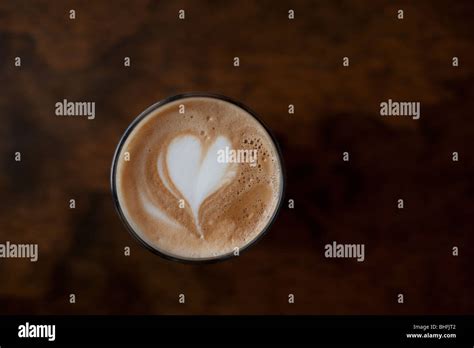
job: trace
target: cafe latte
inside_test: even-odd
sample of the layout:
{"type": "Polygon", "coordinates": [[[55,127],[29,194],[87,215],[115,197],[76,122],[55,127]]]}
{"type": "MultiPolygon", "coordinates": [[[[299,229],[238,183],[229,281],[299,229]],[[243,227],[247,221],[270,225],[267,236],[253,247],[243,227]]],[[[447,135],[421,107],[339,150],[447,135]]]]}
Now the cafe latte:
{"type": "Polygon", "coordinates": [[[119,213],[131,231],[150,248],[164,255],[183,260],[209,260],[231,255],[252,243],[265,231],[275,216],[281,200],[283,183],[282,169],[279,153],[271,137],[259,121],[249,111],[222,97],[189,95],[176,98],[154,105],[137,118],[124,135],[116,152],[112,170],[112,185],[119,213]]]}

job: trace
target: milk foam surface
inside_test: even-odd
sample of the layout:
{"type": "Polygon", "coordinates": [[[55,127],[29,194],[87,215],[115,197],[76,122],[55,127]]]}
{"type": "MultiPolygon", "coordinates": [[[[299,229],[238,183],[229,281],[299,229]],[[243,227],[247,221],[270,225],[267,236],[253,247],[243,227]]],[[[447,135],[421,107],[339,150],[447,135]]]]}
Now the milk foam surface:
{"type": "Polygon", "coordinates": [[[174,257],[189,259],[209,259],[232,253],[235,247],[241,249],[253,241],[268,225],[280,201],[282,185],[281,163],[271,137],[255,118],[236,105],[219,99],[206,97],[189,97],[166,104],[154,110],[137,124],[126,139],[120,152],[116,170],[116,189],[121,211],[136,234],[154,249],[174,257]],[[218,151],[227,148],[257,150],[257,163],[253,165],[246,163],[224,163],[217,161],[218,151]],[[185,113],[179,113],[180,105],[184,105],[185,113]],[[130,157],[129,161],[124,160],[126,151],[130,157]]]}

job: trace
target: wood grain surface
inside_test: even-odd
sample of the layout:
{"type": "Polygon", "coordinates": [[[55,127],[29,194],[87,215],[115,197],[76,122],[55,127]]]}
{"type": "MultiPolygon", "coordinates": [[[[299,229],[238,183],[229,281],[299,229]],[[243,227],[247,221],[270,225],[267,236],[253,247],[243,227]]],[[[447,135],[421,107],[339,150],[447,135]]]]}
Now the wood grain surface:
{"type": "Polygon", "coordinates": [[[293,314],[464,314],[474,312],[473,247],[474,145],[473,25],[474,5],[472,1],[188,1],[0,1],[0,243],[39,243],[39,261],[0,259],[0,314],[293,314]],[[283,150],[287,179],[286,200],[295,199],[295,209],[283,208],[270,232],[256,245],[236,259],[209,265],[190,265],[166,261],[139,246],[122,225],[114,209],[109,186],[110,165],[117,142],[129,123],[144,109],[167,96],[191,91],[217,92],[239,100],[257,112],[275,134],[283,150]],[[421,102],[421,120],[380,117],[379,103],[388,99],[421,102]],[[96,102],[96,119],[56,117],[54,103],[64,100],[96,102]],[[324,258],[325,243],[365,243],[366,261],[324,258]],[[405,199],[405,210],[396,209],[398,198],[405,199]],[[186,9],[186,20],[178,20],[178,10],[186,9]],[[178,294],[186,294],[186,305],[178,304],[178,294]],[[350,152],[350,162],[342,162],[343,151],[350,152]],[[288,293],[295,294],[295,304],[287,304],[288,293]],[[398,293],[405,294],[405,304],[397,304],[398,293]],[[288,20],[288,9],[295,9],[295,20],[288,20]],[[125,56],[131,57],[131,67],[122,66],[125,56]],[[341,66],[344,56],[350,57],[350,67],[341,66]],[[16,151],[22,152],[22,162],[13,161],[16,151]],[[21,57],[22,67],[14,67],[14,57],[21,57]],[[131,246],[131,257],[123,256],[125,246],[131,246]],[[452,67],[453,56],[459,57],[460,67],[452,67]],[[240,68],[233,67],[233,57],[240,57],[240,68]],[[288,115],[288,104],[295,104],[295,114],[288,115]],[[459,257],[452,256],[452,246],[459,246],[459,257]],[[399,8],[404,9],[404,20],[396,19],[399,8]],[[76,304],[68,303],[70,293],[76,294],[76,304]],[[76,10],[76,20],[69,19],[69,9],[76,10]],[[76,209],[69,209],[69,199],[76,199],[76,209]],[[452,162],[453,151],[459,152],[459,162],[452,162]]]}

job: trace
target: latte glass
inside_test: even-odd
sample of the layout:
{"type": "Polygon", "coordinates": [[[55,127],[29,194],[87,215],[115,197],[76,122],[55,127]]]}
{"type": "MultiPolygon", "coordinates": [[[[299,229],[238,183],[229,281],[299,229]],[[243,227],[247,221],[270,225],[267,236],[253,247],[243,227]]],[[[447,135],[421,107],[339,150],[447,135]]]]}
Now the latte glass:
{"type": "Polygon", "coordinates": [[[111,189],[116,210],[125,226],[134,237],[145,247],[154,253],[168,259],[183,262],[213,262],[228,259],[237,255],[233,251],[220,255],[205,257],[185,257],[169,252],[164,249],[159,247],[158,243],[152,243],[134,228],[134,224],[127,217],[125,210],[120,201],[119,197],[117,181],[117,168],[120,161],[124,161],[120,157],[122,153],[124,145],[134,129],[150,116],[163,107],[169,104],[181,101],[185,102],[189,98],[207,98],[227,102],[243,110],[259,124],[268,136],[273,146],[276,161],[279,168],[279,183],[277,191],[278,196],[276,202],[265,227],[255,233],[255,237],[251,240],[240,246],[238,250],[238,255],[261,239],[263,235],[267,232],[273,223],[281,207],[284,193],[284,187],[285,177],[281,151],[273,135],[265,125],[251,109],[239,102],[225,96],[207,93],[188,93],[174,96],[167,98],[152,105],[135,118],[135,119],[128,127],[122,136],[115,151],[112,163],[111,172],[111,189]]]}

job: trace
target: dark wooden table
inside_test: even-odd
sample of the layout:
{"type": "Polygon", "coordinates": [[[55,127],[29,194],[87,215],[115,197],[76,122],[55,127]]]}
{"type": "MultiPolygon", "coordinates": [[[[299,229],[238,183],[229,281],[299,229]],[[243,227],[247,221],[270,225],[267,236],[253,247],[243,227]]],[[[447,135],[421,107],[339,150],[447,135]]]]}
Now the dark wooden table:
{"type": "Polygon", "coordinates": [[[470,1],[363,2],[359,1],[51,1],[24,1],[4,0],[0,2],[0,243],[39,243],[39,262],[0,258],[0,313],[185,314],[278,314],[283,313],[330,314],[461,314],[474,312],[473,250],[474,142],[473,27],[474,3],[470,1]],[[276,134],[283,151],[287,175],[286,200],[295,199],[295,209],[283,208],[274,227],[257,245],[237,259],[210,265],[191,265],[168,262],[140,247],[123,227],[114,210],[109,188],[109,171],[114,149],[123,131],[138,113],[161,98],[188,91],[216,92],[238,99],[255,110],[276,134]],[[421,102],[421,120],[380,117],[379,103],[388,99],[421,102]],[[96,119],[56,117],[54,104],[63,100],[96,102],[96,119]],[[325,243],[365,243],[366,261],[324,258],[325,243]],[[399,197],[405,200],[404,210],[396,209],[399,197]],[[177,303],[180,293],[186,294],[186,305],[177,303]],[[350,162],[342,162],[342,152],[350,152],[350,162]],[[185,9],[186,20],[178,20],[178,10],[185,9]],[[288,293],[295,294],[295,304],[287,304],[288,293]],[[405,294],[405,304],[397,304],[398,293],[405,294]],[[295,9],[295,20],[288,20],[288,9],[295,9]],[[16,151],[22,152],[22,162],[13,161],[16,151]],[[295,104],[295,115],[288,114],[288,104],[295,104]],[[452,256],[452,246],[459,246],[459,257],[452,256]],[[404,9],[404,20],[396,19],[399,8],[404,9]],[[131,247],[131,257],[123,256],[125,246],[131,247]],[[131,67],[124,67],[124,57],[131,57],[131,67]],[[240,67],[233,67],[233,57],[240,57],[240,67]],[[76,199],[76,209],[69,209],[69,199],[76,199]],[[76,304],[69,304],[69,294],[76,294],[76,304]],[[351,58],[349,67],[342,66],[344,56],[351,58]],[[459,57],[459,67],[452,67],[453,56],[459,57]],[[452,162],[453,151],[459,152],[459,162],[452,162]],[[21,57],[21,67],[14,67],[15,57],[21,57]],[[77,12],[74,21],[69,18],[71,8],[77,12]]]}

